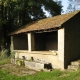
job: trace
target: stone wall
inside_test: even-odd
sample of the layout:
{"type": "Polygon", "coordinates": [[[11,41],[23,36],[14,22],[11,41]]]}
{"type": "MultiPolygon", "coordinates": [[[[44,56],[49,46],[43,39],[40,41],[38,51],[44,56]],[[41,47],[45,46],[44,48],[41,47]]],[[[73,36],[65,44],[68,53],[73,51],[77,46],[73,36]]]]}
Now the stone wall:
{"type": "MultiPolygon", "coordinates": [[[[34,52],[28,52],[28,51],[15,51],[17,53],[15,54],[15,58],[17,58],[17,56],[19,56],[19,58],[22,58],[22,56],[25,56],[25,57],[27,60],[30,60],[31,57],[33,57],[34,60],[39,60],[43,62],[46,62],[47,63],[48,62],[48,63],[51,63],[52,66],[52,68],[58,68],[59,69],[62,65],[60,65],[62,63],[58,60],[58,57],[57,54],[55,54],[55,52],[49,52],[48,50],[47,52],[43,51],[40,52],[40,51],[37,52],[37,51],[34,51],[34,52]]],[[[57,53],[57,52],[56,53],[57,53]]]]}

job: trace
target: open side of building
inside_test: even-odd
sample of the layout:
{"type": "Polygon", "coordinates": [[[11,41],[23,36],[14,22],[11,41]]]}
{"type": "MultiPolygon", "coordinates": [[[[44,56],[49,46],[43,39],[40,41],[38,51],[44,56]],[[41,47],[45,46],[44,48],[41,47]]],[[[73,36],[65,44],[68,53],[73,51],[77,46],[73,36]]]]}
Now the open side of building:
{"type": "Polygon", "coordinates": [[[80,27],[80,11],[78,11],[70,13],[57,16],[50,18],[45,19],[32,23],[28,25],[23,28],[11,33],[10,36],[11,34],[11,51],[15,51],[16,53],[15,58],[16,58],[18,54],[19,58],[22,58],[22,56],[25,56],[26,59],[30,59],[32,56],[35,60],[39,60],[45,62],[51,63],[52,67],[52,68],[56,68],[60,69],[59,68],[63,69],[67,68],[67,67],[73,59],[74,60],[79,59],[80,57],[80,27]]]}

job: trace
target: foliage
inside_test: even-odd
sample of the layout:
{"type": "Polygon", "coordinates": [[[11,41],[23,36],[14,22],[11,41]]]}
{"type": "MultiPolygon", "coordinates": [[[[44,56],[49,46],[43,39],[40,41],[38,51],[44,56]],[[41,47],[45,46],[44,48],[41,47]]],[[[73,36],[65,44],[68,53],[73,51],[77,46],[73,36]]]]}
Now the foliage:
{"type": "Polygon", "coordinates": [[[7,58],[1,59],[0,60],[0,65],[9,64],[10,62],[10,58],[8,56],[7,58]]]}
{"type": "Polygon", "coordinates": [[[16,59],[16,64],[19,66],[25,66],[24,60],[22,60],[18,59],[17,61],[16,59]]]}
{"type": "Polygon", "coordinates": [[[46,10],[53,16],[56,15],[61,14],[62,7],[61,3],[58,2],[60,1],[55,2],[52,0],[0,0],[0,46],[3,45],[4,45],[5,48],[9,48],[10,46],[10,40],[9,36],[7,36],[9,33],[19,28],[19,27],[29,23],[33,21],[38,20],[44,18],[46,18],[45,13],[43,10],[43,6],[45,9],[46,10]]]}
{"type": "Polygon", "coordinates": [[[9,50],[5,49],[4,50],[0,52],[0,60],[2,60],[9,57],[9,50]]]}
{"type": "Polygon", "coordinates": [[[69,6],[68,4],[67,11],[68,12],[72,12],[76,10],[80,10],[80,1],[78,0],[68,0],[69,6]]]}
{"type": "Polygon", "coordinates": [[[11,58],[15,58],[15,52],[13,50],[10,55],[11,58]]]}
{"type": "MultiPolygon", "coordinates": [[[[28,75],[28,74],[25,76],[19,76],[12,74],[11,75],[11,71],[8,67],[8,69],[2,69],[1,67],[2,65],[8,63],[6,64],[10,63],[10,58],[5,58],[7,59],[0,60],[0,80],[80,80],[80,68],[78,71],[74,71],[64,70],[65,71],[58,70],[54,70],[50,72],[47,72],[41,71],[36,74],[32,75],[28,75]],[[5,75],[5,76],[4,77],[4,75],[5,75]]],[[[18,68],[17,66],[16,70],[16,72],[18,68]]],[[[18,73],[17,72],[17,74],[18,74],[18,73]]]]}
{"type": "Polygon", "coordinates": [[[50,72],[46,72],[42,71],[37,73],[38,74],[31,75],[21,76],[17,76],[10,73],[9,74],[9,70],[10,69],[6,70],[0,68],[0,79],[3,80],[79,80],[80,78],[80,70],[76,71],[66,71],[54,70],[50,72]],[[4,75],[5,75],[5,76],[4,77],[4,75]]]}

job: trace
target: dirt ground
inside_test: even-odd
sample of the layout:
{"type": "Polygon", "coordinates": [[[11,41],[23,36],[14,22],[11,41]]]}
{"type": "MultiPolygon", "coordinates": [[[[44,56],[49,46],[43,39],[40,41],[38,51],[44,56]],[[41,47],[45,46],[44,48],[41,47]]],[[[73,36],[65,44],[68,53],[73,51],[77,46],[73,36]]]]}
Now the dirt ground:
{"type": "Polygon", "coordinates": [[[9,74],[13,74],[18,76],[22,76],[29,75],[27,74],[33,75],[39,72],[37,72],[37,71],[29,69],[23,66],[20,66],[12,64],[4,64],[6,65],[1,65],[0,68],[6,70],[9,74]]]}

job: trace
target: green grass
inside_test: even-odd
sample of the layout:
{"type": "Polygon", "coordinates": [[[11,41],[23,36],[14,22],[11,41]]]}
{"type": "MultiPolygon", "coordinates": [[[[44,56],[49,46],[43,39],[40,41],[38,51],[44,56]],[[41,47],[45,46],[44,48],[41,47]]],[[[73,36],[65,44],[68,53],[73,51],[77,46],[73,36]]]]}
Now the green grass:
{"type": "MultiPolygon", "coordinates": [[[[1,66],[0,69],[0,80],[80,80],[80,69],[77,71],[66,71],[54,70],[50,72],[48,72],[40,71],[39,73],[32,75],[21,76],[17,76],[13,74],[10,74],[8,70],[1,69],[1,66]]],[[[7,64],[9,61],[10,63],[10,61],[9,57],[7,60],[7,58],[5,59],[0,61],[0,65],[7,64]]]]}
{"type": "Polygon", "coordinates": [[[1,65],[5,64],[10,63],[10,58],[5,58],[0,60],[0,65],[1,65]]]}
{"type": "Polygon", "coordinates": [[[40,72],[37,74],[33,75],[29,75],[21,77],[11,74],[10,74],[6,71],[0,69],[0,80],[80,80],[80,71],[74,72],[76,71],[69,72],[65,72],[64,70],[64,72],[57,70],[55,70],[51,72],[40,72]]]}

